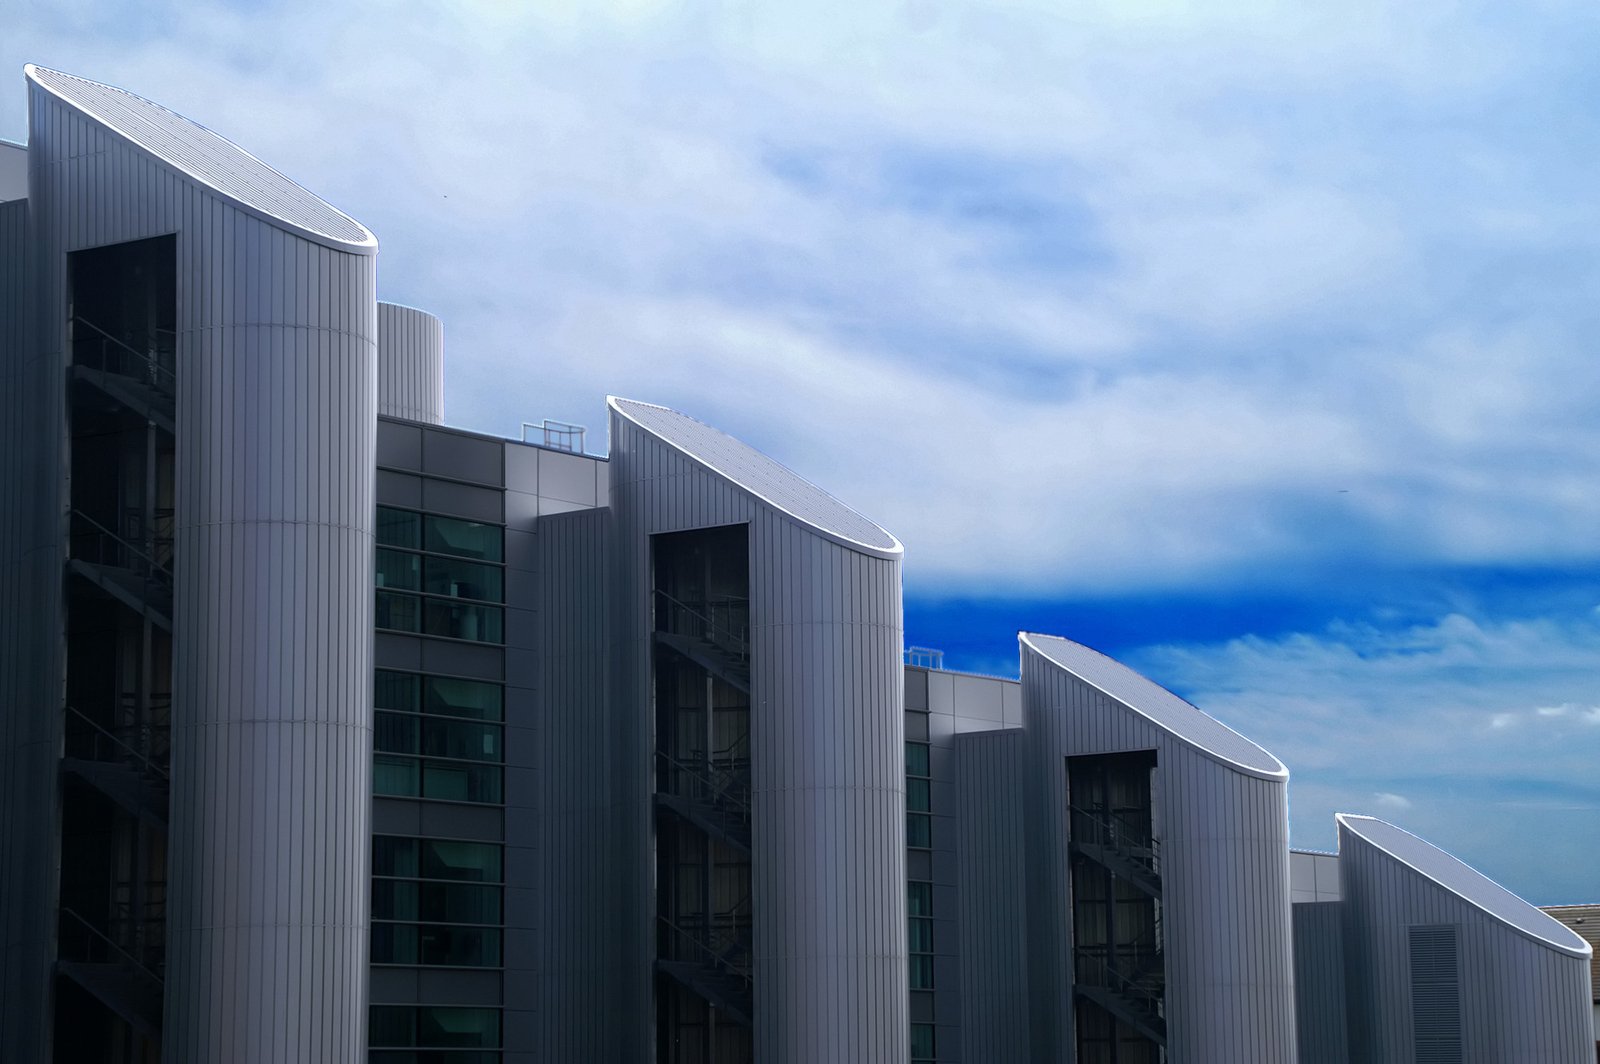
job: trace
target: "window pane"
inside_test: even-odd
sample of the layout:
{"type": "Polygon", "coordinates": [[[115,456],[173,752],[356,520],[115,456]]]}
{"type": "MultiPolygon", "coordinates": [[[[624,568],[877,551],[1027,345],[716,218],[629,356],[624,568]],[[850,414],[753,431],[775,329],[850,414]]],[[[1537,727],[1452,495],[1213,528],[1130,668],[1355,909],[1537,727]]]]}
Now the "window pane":
{"type": "Polygon", "coordinates": [[[375,583],[379,589],[407,590],[414,591],[421,588],[421,556],[379,547],[376,552],[375,583]]]}
{"type": "Polygon", "coordinates": [[[911,1028],[911,1044],[910,1055],[913,1062],[934,1060],[936,1056],[935,1025],[926,1023],[912,1023],[911,1028]]]}
{"type": "Polygon", "coordinates": [[[500,887],[471,884],[422,883],[416,885],[420,899],[419,914],[416,918],[429,921],[472,924],[498,924],[501,919],[502,891],[500,887]]]}
{"type": "Polygon", "coordinates": [[[436,516],[427,516],[425,523],[425,549],[432,552],[497,562],[503,561],[502,548],[503,531],[500,526],[436,516]]]}
{"type": "Polygon", "coordinates": [[[430,713],[497,721],[502,719],[503,690],[499,685],[475,681],[429,677],[424,684],[426,711],[430,713]]]}
{"type": "Polygon", "coordinates": [[[926,955],[912,955],[909,959],[910,988],[914,990],[925,990],[934,988],[933,964],[933,957],[926,955]]]}
{"type": "Polygon", "coordinates": [[[483,724],[464,721],[425,718],[422,722],[423,752],[431,756],[490,761],[501,761],[501,727],[497,724],[483,724]]]}
{"type": "Polygon", "coordinates": [[[917,742],[905,742],[906,776],[925,777],[930,776],[929,765],[929,744],[917,742]]]}
{"type": "Polygon", "coordinates": [[[932,916],[932,884],[928,882],[913,881],[907,884],[908,892],[908,913],[913,916],[932,916]]]}
{"type": "Polygon", "coordinates": [[[377,670],[375,674],[375,691],[374,700],[376,708],[412,712],[417,712],[419,708],[419,676],[386,670],[377,670]]]}
{"type": "Polygon", "coordinates": [[[417,632],[421,630],[421,601],[412,595],[378,591],[376,598],[375,624],[379,628],[408,632],[417,632]]]}
{"type": "Polygon", "coordinates": [[[430,598],[426,603],[426,621],[424,629],[427,634],[481,642],[502,643],[502,611],[497,607],[458,604],[430,598]]]}
{"type": "Polygon", "coordinates": [[[503,602],[503,570],[498,566],[450,558],[430,557],[426,559],[426,590],[430,593],[462,598],[503,602]]]}
{"type": "Polygon", "coordinates": [[[933,923],[931,919],[926,917],[912,917],[909,921],[908,951],[912,953],[933,953],[933,923]]]}
{"type": "Polygon", "coordinates": [[[418,935],[416,926],[405,924],[392,924],[373,922],[372,926],[371,949],[371,962],[377,964],[418,964],[418,935]]]}
{"type": "Polygon", "coordinates": [[[500,963],[500,931],[496,929],[466,928],[425,925],[418,928],[419,962],[424,965],[475,967],[497,967],[500,963]]]}
{"type": "Polygon", "coordinates": [[[380,755],[374,757],[373,788],[375,794],[382,795],[412,797],[419,795],[419,763],[411,758],[380,755]]]}
{"type": "Polygon", "coordinates": [[[500,1010],[487,1008],[440,1007],[424,1007],[418,1010],[418,1045],[430,1047],[472,1048],[493,1048],[500,1046],[500,1010]]]}
{"type": "Polygon", "coordinates": [[[430,799],[497,804],[502,801],[502,770],[497,766],[482,766],[454,763],[430,761],[423,764],[423,795],[430,799]]]}
{"type": "Polygon", "coordinates": [[[930,798],[930,780],[912,778],[907,780],[907,810],[925,813],[931,809],[930,798]]]}
{"type": "Polygon", "coordinates": [[[931,848],[931,817],[926,813],[911,812],[907,814],[906,846],[913,848],[931,848]]]}
{"type": "Polygon", "coordinates": [[[435,840],[420,840],[422,844],[421,871],[422,878],[483,882],[498,882],[502,879],[500,846],[492,844],[435,840]]]}
{"type": "Polygon", "coordinates": [[[414,1009],[404,1006],[372,1006],[369,1015],[369,1044],[373,1046],[414,1046],[415,1017],[414,1009]]]}
{"type": "Polygon", "coordinates": [[[380,752],[415,754],[420,752],[420,736],[421,718],[409,714],[393,713],[380,710],[375,713],[374,748],[380,752]]]}
{"type": "Polygon", "coordinates": [[[416,513],[380,506],[377,509],[377,541],[380,545],[410,548],[417,548],[421,546],[420,538],[421,516],[416,513]]]}
{"type": "Polygon", "coordinates": [[[390,836],[375,836],[373,840],[373,875],[415,877],[418,873],[418,839],[390,836]]]}
{"type": "Polygon", "coordinates": [[[372,918],[376,920],[418,920],[418,897],[419,883],[375,878],[372,883],[372,918]]]}

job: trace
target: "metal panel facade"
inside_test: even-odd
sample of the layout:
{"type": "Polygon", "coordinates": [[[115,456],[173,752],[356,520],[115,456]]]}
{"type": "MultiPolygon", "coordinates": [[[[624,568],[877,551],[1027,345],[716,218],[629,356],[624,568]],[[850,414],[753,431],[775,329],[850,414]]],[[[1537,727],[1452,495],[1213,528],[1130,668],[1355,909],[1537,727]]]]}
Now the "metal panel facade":
{"type": "Polygon", "coordinates": [[[1020,788],[1016,785],[1025,768],[1027,735],[1019,728],[957,735],[958,915],[961,965],[960,1030],[963,1060],[978,1062],[1020,1062],[1028,1059],[1030,1003],[1027,980],[1027,960],[1030,929],[1026,914],[1025,869],[1028,850],[1020,788]]]}
{"type": "MultiPolygon", "coordinates": [[[[613,401],[611,419],[611,495],[616,525],[618,638],[617,745],[623,867],[629,871],[623,1014],[649,1018],[654,911],[648,876],[652,861],[651,567],[649,538],[657,533],[742,523],[749,524],[753,815],[754,1043],[757,1060],[798,1064],[896,1061],[907,1057],[904,740],[899,549],[855,547],[768,504],[663,438],[619,413],[613,401]]],[[[650,1059],[650,1031],[635,1028],[621,1052],[624,1059],[650,1059]]]]}
{"type": "Polygon", "coordinates": [[[1065,669],[1040,649],[1060,640],[1022,636],[1023,710],[1031,749],[1027,777],[1028,836],[1038,851],[1029,880],[1030,980],[1036,1006],[1032,1011],[1033,1060],[1065,1060],[1073,1051],[1073,971],[1069,897],[1067,755],[1156,750],[1154,793],[1155,832],[1161,848],[1162,916],[1165,945],[1168,1052],[1175,1060],[1294,1062],[1296,1038],[1288,854],[1287,773],[1249,772],[1192,744],[1065,669]]]}
{"type": "Polygon", "coordinates": [[[442,424],[444,408],[443,367],[443,326],[438,318],[424,311],[391,303],[379,302],[377,306],[378,343],[378,414],[431,424],[442,424]]]}
{"type": "MultiPolygon", "coordinates": [[[[1566,950],[1536,937],[1465,899],[1458,891],[1369,840],[1360,829],[1374,821],[1340,815],[1338,824],[1351,1056],[1354,1060],[1412,1060],[1416,1044],[1413,1016],[1410,929],[1417,925],[1455,926],[1460,968],[1461,1059],[1468,1064],[1515,1061],[1519,1064],[1590,1064],[1595,1050],[1588,952],[1576,944],[1566,950]]],[[[1441,852],[1413,838],[1416,847],[1426,847],[1435,865],[1441,852]]],[[[1541,914],[1529,905],[1522,918],[1529,922],[1541,914]]],[[[1452,859],[1461,872],[1480,880],[1477,874],[1452,859]]],[[[1551,919],[1553,935],[1567,930],[1551,919]]]]}
{"type": "Polygon", "coordinates": [[[1341,903],[1337,901],[1297,902],[1293,907],[1297,1015],[1300,1064],[1349,1064],[1347,1017],[1345,1005],[1345,970],[1343,948],[1341,903]]]}
{"type": "MultiPolygon", "coordinates": [[[[374,248],[308,238],[190,178],[33,80],[30,86],[30,149],[39,251],[40,350],[60,380],[67,320],[66,257],[73,250],[167,234],[177,234],[178,364],[173,707],[164,1053],[169,1061],[357,1061],[365,1054],[371,679],[371,592],[376,364],[374,248]]],[[[41,441],[59,433],[59,412],[36,426],[41,441]]]]}

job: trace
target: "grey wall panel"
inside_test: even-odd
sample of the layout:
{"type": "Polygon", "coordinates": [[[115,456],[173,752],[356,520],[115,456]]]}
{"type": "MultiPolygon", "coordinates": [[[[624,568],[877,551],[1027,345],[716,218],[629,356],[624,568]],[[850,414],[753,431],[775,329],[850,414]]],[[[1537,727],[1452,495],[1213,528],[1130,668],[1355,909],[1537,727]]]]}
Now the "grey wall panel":
{"type": "Polygon", "coordinates": [[[377,306],[378,344],[378,411],[380,415],[433,424],[442,424],[444,401],[443,370],[443,326],[438,318],[424,311],[381,301],[377,306]]]}
{"type": "Polygon", "coordinates": [[[1057,665],[1022,637],[1023,712],[1031,752],[1026,781],[1027,824],[1039,858],[1029,867],[1029,921],[1034,930],[1028,971],[1035,1002],[1061,1002],[1061,1008],[1035,1008],[1031,1013],[1033,1056],[1038,1061],[1062,1059],[1072,1052],[1073,1028],[1066,756],[1136,750],[1156,750],[1153,802],[1162,884],[1168,1050],[1175,1060],[1294,1062],[1296,1049],[1288,853],[1287,772],[1265,777],[1238,770],[1057,665]]]}
{"type": "MultiPolygon", "coordinates": [[[[54,955],[55,840],[57,832],[56,767],[59,748],[63,624],[61,595],[63,395],[60,345],[40,342],[33,308],[43,292],[59,293],[60,269],[39,277],[46,258],[29,238],[30,208],[27,199],[0,204],[0,455],[0,701],[0,964],[0,1023],[9,1057],[25,1063],[48,1059],[50,966],[54,955]]],[[[30,151],[30,167],[42,162],[30,151]]]]}
{"type": "MultiPolygon", "coordinates": [[[[622,1001],[623,1015],[650,1017],[653,929],[651,784],[653,746],[650,677],[650,536],[655,533],[748,522],[751,576],[753,889],[756,1056],[765,1062],[904,1060],[907,1050],[902,641],[899,553],[867,554],[765,503],[612,408],[610,488],[616,523],[618,672],[616,699],[621,858],[628,873],[622,1001]]],[[[651,1059],[649,1029],[640,1026],[623,1050],[624,1059],[651,1059]]]]}
{"type": "Polygon", "coordinates": [[[1312,901],[1293,905],[1293,915],[1299,1064],[1349,1064],[1341,903],[1334,901],[1312,901]]]}
{"type": "Polygon", "coordinates": [[[588,1062],[618,1059],[618,1017],[614,1010],[617,950],[614,852],[598,842],[609,836],[613,816],[609,729],[609,609],[610,511],[591,509],[538,520],[538,563],[535,619],[536,685],[508,740],[507,760],[533,769],[527,792],[508,791],[508,859],[528,861],[525,869],[508,868],[508,879],[532,888],[507,895],[507,926],[530,929],[532,948],[526,955],[507,957],[507,998],[508,1018],[507,1061],[588,1062]]]}
{"type": "Polygon", "coordinates": [[[376,305],[372,248],[343,251],[190,178],[35,84],[29,91],[45,321],[40,348],[60,372],[67,319],[64,281],[68,251],[176,232],[179,322],[172,766],[164,1052],[169,1061],[356,1061],[364,1056],[372,634],[371,574],[376,380],[376,305]]]}
{"type": "Polygon", "coordinates": [[[1000,731],[962,734],[955,737],[959,781],[957,807],[959,870],[957,895],[960,954],[964,976],[959,1001],[959,1028],[963,1059],[974,1062],[1022,1062],[1029,1056],[1029,1001],[1027,975],[1029,927],[1026,918],[1026,855],[1029,851],[1020,783],[1024,773],[1026,735],[1018,728],[1000,731]]]}
{"type": "Polygon", "coordinates": [[[1459,1005],[1462,1059],[1466,1064],[1515,1061],[1521,1064],[1589,1064],[1595,1049],[1588,953],[1558,949],[1508,924],[1352,831],[1346,818],[1339,817],[1339,852],[1351,1057],[1355,1060],[1411,1060],[1415,1053],[1408,929],[1416,925],[1444,925],[1456,928],[1460,978],[1459,1005]]]}

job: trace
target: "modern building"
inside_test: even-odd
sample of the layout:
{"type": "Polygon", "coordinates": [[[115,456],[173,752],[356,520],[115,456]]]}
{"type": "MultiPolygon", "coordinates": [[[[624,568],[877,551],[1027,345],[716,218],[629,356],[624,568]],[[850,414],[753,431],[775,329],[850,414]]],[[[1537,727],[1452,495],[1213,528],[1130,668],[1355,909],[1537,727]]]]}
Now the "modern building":
{"type": "Polygon", "coordinates": [[[376,240],[363,226],[216,134],[123,90],[29,66],[29,143],[0,146],[0,736],[0,1058],[13,1062],[334,1062],[404,1064],[851,1062],[1584,1061],[1591,1042],[1589,948],[1562,927],[1414,837],[1369,818],[1341,817],[1339,856],[1289,851],[1286,768],[1273,755],[1126,667],[1066,638],[1022,634],[1019,680],[957,674],[902,648],[901,545],[892,534],[748,446],[669,408],[609,399],[607,456],[586,455],[573,427],[549,423],[537,441],[503,439],[443,425],[443,330],[431,314],[377,301],[376,240]]]}

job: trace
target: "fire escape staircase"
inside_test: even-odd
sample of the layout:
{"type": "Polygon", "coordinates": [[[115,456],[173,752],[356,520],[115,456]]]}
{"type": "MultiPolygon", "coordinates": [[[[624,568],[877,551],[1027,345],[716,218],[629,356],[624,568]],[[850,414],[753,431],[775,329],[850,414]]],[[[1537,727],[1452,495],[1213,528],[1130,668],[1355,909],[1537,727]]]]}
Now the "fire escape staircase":
{"type": "Polygon", "coordinates": [[[662,752],[658,756],[658,777],[662,788],[654,795],[657,808],[687,821],[703,832],[747,854],[751,852],[750,797],[747,762],[720,758],[707,762],[689,763],[662,752]]]}
{"type": "Polygon", "coordinates": [[[167,830],[169,779],[167,771],[154,759],[73,707],[67,707],[68,753],[62,758],[61,767],[95,788],[129,812],[162,831],[167,830]]]}
{"type": "Polygon", "coordinates": [[[63,907],[64,953],[70,950],[82,959],[58,959],[56,969],[94,996],[148,1039],[155,1042],[160,1041],[163,999],[163,978],[157,971],[72,909],[63,907]]]}
{"type": "Polygon", "coordinates": [[[172,351],[152,344],[152,350],[142,351],[82,317],[73,317],[73,378],[96,389],[106,397],[160,427],[170,435],[175,435],[175,409],[176,379],[169,363],[172,351]]]}
{"type": "Polygon", "coordinates": [[[68,560],[68,569],[165,631],[172,631],[173,580],[171,571],[147,552],[80,510],[72,510],[72,555],[68,560]]]}
{"type": "Polygon", "coordinates": [[[1074,993],[1093,1002],[1158,1045],[1166,1045],[1166,1026],[1164,1016],[1164,964],[1160,948],[1161,879],[1159,845],[1150,833],[1106,811],[1088,809],[1075,805],[1070,807],[1072,833],[1068,852],[1108,870],[1114,879],[1129,884],[1156,902],[1154,920],[1149,940],[1131,944],[1131,954],[1123,951],[1108,957],[1103,950],[1076,950],[1077,977],[1074,993]]]}
{"type": "Polygon", "coordinates": [[[747,625],[743,623],[748,611],[748,601],[740,600],[724,603],[684,603],[658,589],[656,644],[672,650],[744,693],[750,694],[750,670],[747,625]]]}
{"type": "MultiPolygon", "coordinates": [[[[664,936],[680,948],[667,950],[672,959],[664,958],[656,960],[656,968],[711,1004],[723,1016],[742,1026],[750,1027],[753,1001],[750,949],[747,926],[742,932],[729,928],[712,928],[712,939],[706,942],[703,930],[682,927],[661,915],[661,930],[664,936]]],[[[731,912],[720,916],[727,921],[741,909],[748,912],[748,897],[731,912]]]]}

